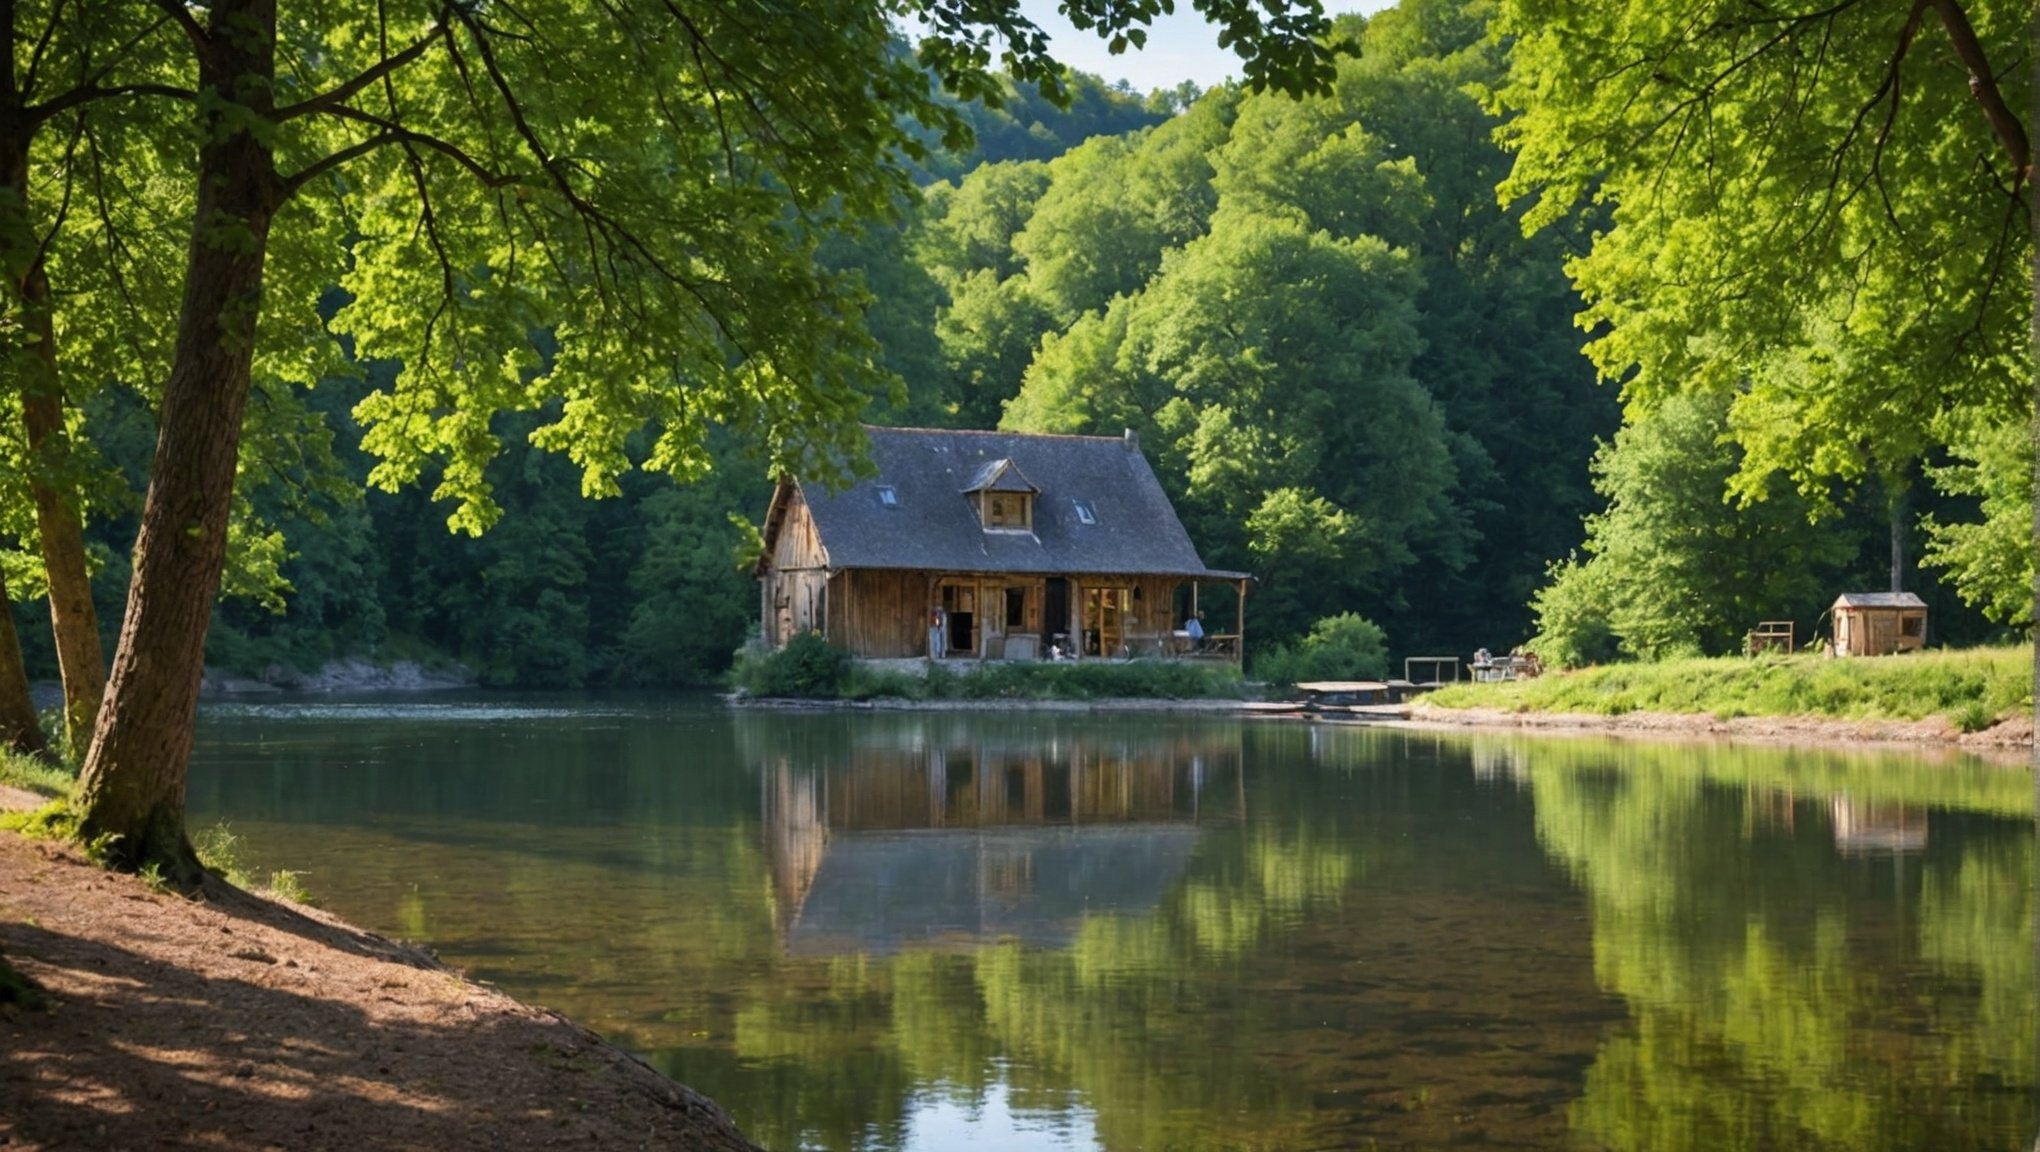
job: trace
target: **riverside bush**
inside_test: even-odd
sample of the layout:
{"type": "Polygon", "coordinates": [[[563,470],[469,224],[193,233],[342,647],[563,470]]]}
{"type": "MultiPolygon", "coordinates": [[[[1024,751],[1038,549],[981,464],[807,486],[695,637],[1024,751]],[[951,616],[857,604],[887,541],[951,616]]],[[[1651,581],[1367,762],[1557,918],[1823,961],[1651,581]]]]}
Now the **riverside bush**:
{"type": "Polygon", "coordinates": [[[1204,664],[1187,661],[1139,660],[1128,662],[988,662],[956,670],[947,664],[935,664],[922,676],[893,669],[851,665],[837,693],[843,699],[986,700],[1017,699],[1055,700],[1240,698],[1244,691],[1243,680],[1233,666],[1204,664]]]}
{"type": "Polygon", "coordinates": [[[1319,680],[1361,680],[1385,678],[1387,671],[1386,639],[1382,629],[1356,613],[1345,613],[1319,619],[1299,644],[1279,646],[1256,659],[1255,674],[1273,684],[1291,684],[1319,680]]]}
{"type": "Polygon", "coordinates": [[[752,652],[741,654],[731,676],[736,686],[760,697],[831,698],[841,696],[851,669],[851,659],[847,653],[833,647],[818,633],[808,632],[794,637],[780,650],[762,655],[752,652]]]}

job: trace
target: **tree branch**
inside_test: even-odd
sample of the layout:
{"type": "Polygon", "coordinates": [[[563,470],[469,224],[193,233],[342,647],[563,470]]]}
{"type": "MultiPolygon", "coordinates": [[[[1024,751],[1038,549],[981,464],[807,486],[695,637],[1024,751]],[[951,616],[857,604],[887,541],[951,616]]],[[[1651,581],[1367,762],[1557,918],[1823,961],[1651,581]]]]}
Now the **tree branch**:
{"type": "Polygon", "coordinates": [[[415,144],[440,153],[452,159],[488,188],[495,189],[519,182],[523,178],[518,175],[493,171],[458,145],[439,137],[406,128],[389,119],[346,105],[319,108],[316,113],[366,124],[378,129],[380,134],[371,140],[355,145],[315,162],[286,181],[287,190],[294,191],[315,174],[314,169],[325,171],[383,145],[395,143],[415,144]]]}
{"type": "Polygon", "coordinates": [[[2013,185],[2033,179],[2031,148],[2026,132],[2017,115],[2010,109],[1974,30],[1959,0],[1934,0],[1935,7],[1960,59],[1969,72],[1969,87],[2013,164],[2013,185]]]}
{"type": "Polygon", "coordinates": [[[48,101],[26,109],[26,114],[35,122],[40,123],[75,107],[98,100],[123,98],[135,96],[155,96],[173,99],[195,100],[198,94],[191,90],[163,84],[132,84],[107,87],[93,85],[74,88],[48,101]]]}
{"type": "Polygon", "coordinates": [[[383,80],[422,56],[448,29],[448,25],[442,20],[435,23],[420,39],[393,55],[387,56],[374,65],[334,88],[277,110],[275,120],[280,123],[307,114],[320,111],[345,102],[368,87],[383,80]]]}
{"type": "Polygon", "coordinates": [[[211,47],[210,36],[191,14],[183,0],[154,0],[155,5],[160,9],[183,30],[195,49],[202,55],[209,53],[211,47]]]}
{"type": "MultiPolygon", "coordinates": [[[[39,70],[47,50],[63,18],[64,0],[56,0],[51,7],[48,22],[44,27],[33,49],[20,85],[20,93],[24,98],[34,91],[39,70]]],[[[11,23],[13,13],[11,5],[7,14],[11,23]]]]}
{"type": "Polygon", "coordinates": [[[312,180],[378,148],[403,141],[406,136],[400,132],[385,132],[328,155],[308,165],[296,173],[282,180],[282,197],[287,199],[312,180]]]}

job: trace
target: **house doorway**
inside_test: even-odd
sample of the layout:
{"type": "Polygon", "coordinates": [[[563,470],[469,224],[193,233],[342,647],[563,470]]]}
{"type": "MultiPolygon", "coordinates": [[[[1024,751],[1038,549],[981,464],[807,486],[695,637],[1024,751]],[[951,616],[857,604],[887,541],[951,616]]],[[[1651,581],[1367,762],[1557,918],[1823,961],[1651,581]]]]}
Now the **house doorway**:
{"type": "Polygon", "coordinates": [[[941,590],[941,602],[946,623],[945,655],[975,655],[977,647],[977,590],[974,585],[956,584],[944,584],[941,590]]]}
{"type": "Polygon", "coordinates": [[[1042,621],[1044,651],[1049,651],[1058,643],[1066,654],[1072,650],[1069,642],[1068,631],[1070,627],[1070,597],[1068,579],[1053,576],[1046,581],[1042,621]]]}
{"type": "Polygon", "coordinates": [[[1126,622],[1131,606],[1131,591],[1127,588],[1102,588],[1090,587],[1084,589],[1083,652],[1086,656],[1117,657],[1125,653],[1126,622]]]}

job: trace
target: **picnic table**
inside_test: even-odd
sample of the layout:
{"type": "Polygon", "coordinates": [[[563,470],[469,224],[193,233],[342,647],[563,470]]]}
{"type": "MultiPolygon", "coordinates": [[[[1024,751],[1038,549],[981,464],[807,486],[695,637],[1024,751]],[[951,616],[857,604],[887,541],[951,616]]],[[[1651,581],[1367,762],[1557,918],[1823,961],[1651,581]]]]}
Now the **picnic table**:
{"type": "Polygon", "coordinates": [[[1239,656],[1240,638],[1239,633],[1207,633],[1200,653],[1204,655],[1221,656],[1235,658],[1239,656]]]}

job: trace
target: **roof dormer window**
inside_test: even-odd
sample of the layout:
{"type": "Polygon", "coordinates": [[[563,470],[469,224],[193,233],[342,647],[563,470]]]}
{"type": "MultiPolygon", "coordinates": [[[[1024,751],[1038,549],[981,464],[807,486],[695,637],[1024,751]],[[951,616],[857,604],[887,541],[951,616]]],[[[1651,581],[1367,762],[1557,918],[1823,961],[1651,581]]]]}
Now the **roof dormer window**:
{"type": "Polygon", "coordinates": [[[1009,459],[995,459],[982,465],[963,491],[976,506],[982,527],[987,531],[1032,532],[1033,526],[1033,503],[1038,490],[1009,459]]]}
{"type": "Polygon", "coordinates": [[[1089,501],[1073,500],[1074,509],[1079,522],[1085,525],[1095,525],[1097,521],[1095,509],[1089,501]]]}
{"type": "Polygon", "coordinates": [[[899,504],[898,496],[894,487],[890,485],[881,485],[877,487],[878,498],[883,507],[896,508],[899,504]]]}
{"type": "Polygon", "coordinates": [[[981,520],[985,528],[1021,531],[1032,530],[1032,493],[994,491],[981,494],[981,520]]]}

